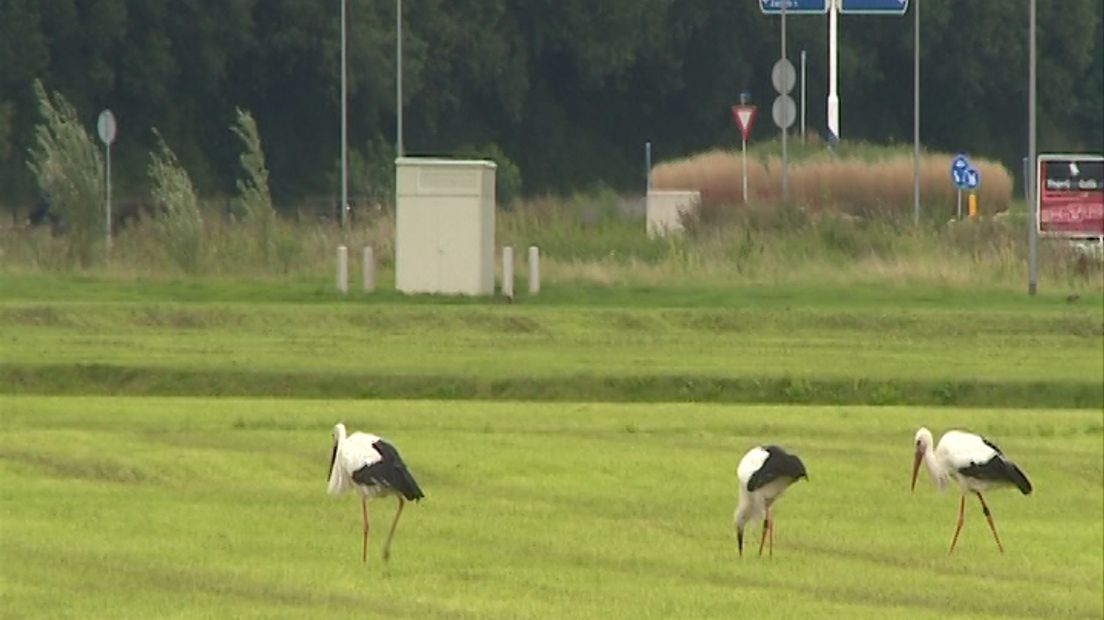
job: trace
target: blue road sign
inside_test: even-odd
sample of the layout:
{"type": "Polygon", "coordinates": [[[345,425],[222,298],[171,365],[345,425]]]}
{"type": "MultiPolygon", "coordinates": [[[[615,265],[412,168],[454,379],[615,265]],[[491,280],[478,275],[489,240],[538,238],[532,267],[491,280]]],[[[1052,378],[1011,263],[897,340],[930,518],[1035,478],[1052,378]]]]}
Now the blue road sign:
{"type": "Polygon", "coordinates": [[[827,12],[828,8],[827,0],[759,0],[759,4],[762,12],[766,14],[780,14],[782,10],[782,2],[786,1],[786,14],[823,14],[827,12]]]}
{"type": "Polygon", "coordinates": [[[968,189],[967,183],[968,171],[974,170],[967,158],[964,154],[958,154],[952,161],[950,172],[951,172],[952,183],[959,189],[968,189]]]}
{"type": "MultiPolygon", "coordinates": [[[[840,13],[863,14],[902,15],[907,12],[908,4],[908,0],[841,0],[840,13]]],[[[789,6],[786,11],[790,11],[789,6]]]]}
{"type": "Polygon", "coordinates": [[[980,183],[980,172],[971,166],[965,170],[964,178],[965,188],[968,189],[976,189],[980,183]]]}

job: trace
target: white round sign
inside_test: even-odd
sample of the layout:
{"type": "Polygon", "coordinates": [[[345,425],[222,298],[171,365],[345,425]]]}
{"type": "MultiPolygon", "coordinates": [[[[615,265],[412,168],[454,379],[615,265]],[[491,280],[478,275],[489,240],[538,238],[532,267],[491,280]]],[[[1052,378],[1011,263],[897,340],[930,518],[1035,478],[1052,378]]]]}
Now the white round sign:
{"type": "Polygon", "coordinates": [[[776,125],[782,129],[786,129],[793,125],[796,117],[796,105],[793,99],[787,95],[783,94],[776,97],[772,106],[772,117],[776,125]]]}
{"type": "Polygon", "coordinates": [[[796,80],[796,72],[792,63],[787,59],[782,59],[778,60],[772,67],[771,76],[772,83],[778,93],[785,94],[789,93],[794,87],[796,80]]]}
{"type": "Polygon", "coordinates": [[[97,121],[97,132],[102,142],[107,145],[111,144],[115,141],[117,127],[115,117],[109,109],[104,109],[100,114],[97,121]]]}

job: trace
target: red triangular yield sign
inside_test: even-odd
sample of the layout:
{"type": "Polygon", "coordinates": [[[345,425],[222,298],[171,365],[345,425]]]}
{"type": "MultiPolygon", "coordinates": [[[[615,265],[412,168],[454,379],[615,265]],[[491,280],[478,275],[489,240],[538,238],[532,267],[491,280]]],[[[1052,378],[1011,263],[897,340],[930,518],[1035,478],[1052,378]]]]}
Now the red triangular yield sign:
{"type": "Polygon", "coordinates": [[[757,107],[753,105],[732,105],[731,109],[734,121],[741,133],[743,140],[747,140],[757,111],[757,107]]]}

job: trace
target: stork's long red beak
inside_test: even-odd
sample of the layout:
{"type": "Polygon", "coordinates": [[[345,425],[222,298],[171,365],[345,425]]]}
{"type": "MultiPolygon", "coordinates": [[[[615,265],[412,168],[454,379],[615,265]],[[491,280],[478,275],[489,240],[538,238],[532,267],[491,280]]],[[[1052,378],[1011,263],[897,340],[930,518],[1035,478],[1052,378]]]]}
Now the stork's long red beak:
{"type": "Polygon", "coordinates": [[[910,491],[914,491],[918,475],[919,468],[924,455],[920,450],[917,450],[914,457],[914,462],[912,467],[912,471],[910,491]]]}

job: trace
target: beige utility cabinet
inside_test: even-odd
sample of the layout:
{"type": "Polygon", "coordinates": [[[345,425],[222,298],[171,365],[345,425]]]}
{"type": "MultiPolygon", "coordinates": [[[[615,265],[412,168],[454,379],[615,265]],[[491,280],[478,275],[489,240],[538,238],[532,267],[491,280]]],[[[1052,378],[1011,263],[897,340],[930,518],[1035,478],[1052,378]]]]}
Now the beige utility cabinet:
{"type": "Polygon", "coordinates": [[[429,293],[489,295],[494,293],[495,277],[494,235],[495,231],[495,182],[496,164],[490,161],[419,158],[397,158],[396,163],[396,288],[403,293],[429,293]]]}
{"type": "Polygon", "coordinates": [[[696,210],[700,202],[700,192],[695,190],[649,190],[646,197],[646,227],[648,235],[652,237],[663,236],[673,232],[681,232],[683,228],[681,216],[696,210]]]}

